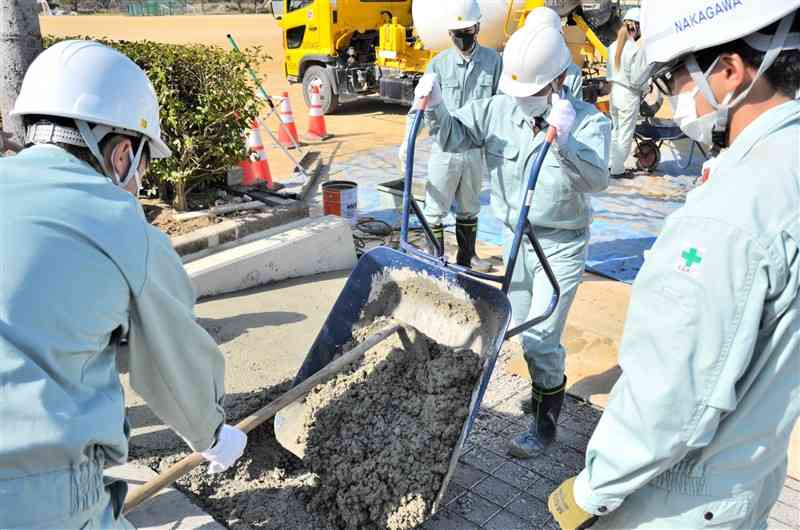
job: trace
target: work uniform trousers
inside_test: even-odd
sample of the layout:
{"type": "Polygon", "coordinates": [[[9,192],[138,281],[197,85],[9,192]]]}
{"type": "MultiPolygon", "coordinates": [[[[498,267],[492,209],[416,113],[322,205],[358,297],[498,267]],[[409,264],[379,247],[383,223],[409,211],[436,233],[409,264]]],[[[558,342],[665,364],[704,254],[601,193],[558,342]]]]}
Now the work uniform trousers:
{"type": "Polygon", "coordinates": [[[455,214],[458,219],[467,219],[476,218],[480,211],[480,195],[484,170],[483,153],[482,149],[470,149],[460,153],[452,153],[444,152],[434,141],[428,165],[428,176],[424,214],[428,222],[432,225],[440,225],[456,201],[455,214]]]}
{"type": "Polygon", "coordinates": [[[640,115],[640,93],[614,82],[611,89],[610,112],[613,125],[609,161],[611,175],[618,175],[625,172],[625,163],[630,154],[635,132],[635,128],[640,115]]]}
{"type": "MultiPolygon", "coordinates": [[[[533,227],[560,287],[560,299],[554,313],[546,320],[522,333],[521,338],[524,355],[534,384],[544,388],[553,388],[562,384],[565,371],[565,350],[561,342],[568,314],[584,272],[589,238],[589,229],[574,230],[533,227]]],[[[526,236],[523,241],[513,274],[509,293],[515,325],[543,314],[549,305],[553,290],[526,236]]],[[[506,235],[505,258],[507,264],[514,235],[509,230],[506,235]]]]}

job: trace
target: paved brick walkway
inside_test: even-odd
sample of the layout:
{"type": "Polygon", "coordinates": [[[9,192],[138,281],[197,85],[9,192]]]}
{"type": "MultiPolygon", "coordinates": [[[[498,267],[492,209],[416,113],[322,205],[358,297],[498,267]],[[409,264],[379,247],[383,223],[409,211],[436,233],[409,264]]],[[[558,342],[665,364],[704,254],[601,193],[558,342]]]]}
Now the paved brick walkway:
{"type": "MultiPolygon", "coordinates": [[[[505,452],[505,445],[508,438],[526,428],[530,417],[523,414],[519,406],[521,396],[528,391],[529,382],[503,373],[502,363],[498,363],[481,412],[474,426],[458,468],[450,484],[443,509],[420,528],[427,530],[529,530],[534,529],[559,530],[546,508],[547,497],[557,484],[579,472],[583,467],[585,450],[589,437],[600,417],[602,411],[569,395],[566,400],[559,423],[560,427],[558,443],[541,458],[526,461],[509,458],[505,452]]],[[[800,530],[800,482],[789,478],[769,521],[769,528],[776,530],[800,530]]]]}

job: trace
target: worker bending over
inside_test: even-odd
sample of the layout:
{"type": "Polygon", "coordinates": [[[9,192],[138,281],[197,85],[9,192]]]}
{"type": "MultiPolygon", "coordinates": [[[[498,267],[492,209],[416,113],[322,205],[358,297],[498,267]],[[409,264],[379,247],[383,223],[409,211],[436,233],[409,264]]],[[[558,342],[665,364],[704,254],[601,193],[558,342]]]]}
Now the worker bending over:
{"type": "MultiPolygon", "coordinates": [[[[525,26],[533,29],[544,26],[554,28],[563,34],[563,27],[561,18],[555,10],[545,7],[538,7],[529,12],[525,19],[525,26]]],[[[563,99],[568,94],[578,100],[583,100],[583,77],[581,68],[573,62],[571,60],[568,66],[560,95],[563,99]]]]}
{"type": "MultiPolygon", "coordinates": [[[[520,458],[531,457],[554,440],[566,383],[564,364],[565,351],[560,342],[568,312],[583,275],[592,213],[588,193],[603,191],[608,185],[607,157],[611,123],[591,105],[571,98],[562,99],[558,96],[570,60],[570,53],[560,32],[552,27],[523,27],[514,33],[506,46],[500,88],[504,94],[472,102],[454,112],[443,105],[438,79],[430,73],[422,78],[416,92],[417,100],[429,94],[429,106],[425,116],[432,134],[445,152],[484,148],[491,179],[492,208],[495,214],[507,227],[506,257],[510,249],[513,230],[517,222],[530,168],[544,143],[547,128],[553,125],[558,131],[558,141],[546,156],[535,192],[529,219],[558,280],[562,296],[553,316],[522,334],[522,345],[531,375],[534,419],[529,430],[512,440],[509,452],[520,458]]],[[[553,291],[527,241],[515,268],[509,294],[515,320],[522,322],[544,313],[553,291]]]]}
{"type": "Polygon", "coordinates": [[[123,54],[92,41],[64,41],[47,48],[30,66],[11,114],[24,117],[28,148],[13,157],[0,159],[1,235],[0,271],[0,525],[4,529],[35,529],[132,528],[120,514],[126,491],[125,481],[105,483],[103,468],[127,461],[129,430],[117,367],[117,354],[127,349],[131,386],[160,418],[175,429],[193,450],[203,452],[213,472],[224,470],[238,459],[247,443],[245,434],[224,424],[223,395],[224,358],[211,337],[194,321],[194,289],[167,237],[149,225],[135,196],[151,159],[169,157],[170,150],[160,137],[159,108],[154,90],[143,71],[123,54]]]}
{"type": "Polygon", "coordinates": [[[631,8],[626,13],[616,41],[608,49],[607,79],[611,83],[610,110],[613,125],[610,158],[610,177],[615,178],[631,177],[631,171],[625,169],[625,163],[631,151],[636,125],[640,115],[640,104],[643,93],[649,82],[648,70],[644,51],[638,44],[641,38],[640,25],[640,8],[631,8]]]}
{"type": "MultiPolygon", "coordinates": [[[[479,259],[476,255],[477,230],[481,188],[484,171],[483,150],[479,148],[468,148],[455,152],[445,151],[434,141],[428,165],[428,175],[424,214],[440,244],[444,241],[443,222],[455,200],[456,234],[458,248],[456,264],[482,271],[491,270],[490,261],[479,259]]],[[[490,97],[496,93],[502,66],[500,55],[493,49],[480,46],[477,40],[480,28],[480,10],[476,0],[443,0],[445,4],[445,24],[451,36],[454,46],[437,54],[427,67],[427,73],[436,75],[441,82],[443,101],[448,110],[453,111],[472,101],[490,97]]],[[[399,151],[400,162],[405,163],[407,147],[405,141],[399,151]]],[[[410,129],[412,109],[406,130],[410,129]]]]}
{"type": "Polygon", "coordinates": [[[646,0],[641,10],[647,60],[655,66],[655,84],[670,97],[677,123],[691,139],[726,148],[716,160],[707,183],[689,193],[685,206],[670,216],[636,280],[619,356],[622,374],[586,450],[586,469],[565,483],[550,497],[550,507],[564,530],[588,527],[614,529],[716,528],[762,530],[785,482],[790,434],[800,415],[800,103],[792,99],[800,85],[800,0],[736,0],[710,18],[696,0],[646,0]],[[702,23],[691,23],[703,13],[702,23]]]}

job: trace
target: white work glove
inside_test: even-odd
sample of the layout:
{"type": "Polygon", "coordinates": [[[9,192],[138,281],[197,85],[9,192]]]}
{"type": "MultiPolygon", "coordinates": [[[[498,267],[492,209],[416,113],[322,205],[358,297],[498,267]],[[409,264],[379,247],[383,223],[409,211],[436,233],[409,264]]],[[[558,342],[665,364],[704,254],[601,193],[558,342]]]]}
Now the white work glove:
{"type": "Polygon", "coordinates": [[[559,145],[565,145],[568,139],[576,118],[576,113],[571,103],[566,99],[562,99],[557,93],[553,93],[552,98],[551,109],[547,118],[547,122],[557,130],[557,141],[559,145]]]}
{"type": "Polygon", "coordinates": [[[219,433],[216,443],[209,449],[200,454],[211,463],[208,468],[208,474],[213,474],[222,472],[226,470],[236,462],[242,455],[247,443],[247,437],[245,433],[235,428],[228,425],[223,425],[219,433]]]}
{"type": "Polygon", "coordinates": [[[412,107],[412,109],[416,110],[420,108],[420,102],[423,97],[428,96],[428,100],[427,109],[432,109],[442,103],[442,94],[437,74],[425,73],[419,81],[415,89],[415,98],[412,107]]]}

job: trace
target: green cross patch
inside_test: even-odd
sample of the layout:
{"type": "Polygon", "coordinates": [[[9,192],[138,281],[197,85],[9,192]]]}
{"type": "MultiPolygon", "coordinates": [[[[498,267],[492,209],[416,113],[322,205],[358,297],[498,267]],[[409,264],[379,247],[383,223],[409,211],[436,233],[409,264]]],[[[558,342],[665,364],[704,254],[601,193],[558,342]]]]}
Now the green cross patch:
{"type": "Polygon", "coordinates": [[[695,244],[691,244],[687,242],[684,245],[677,263],[677,270],[682,273],[687,274],[698,279],[703,269],[701,266],[705,258],[705,249],[701,246],[695,244]]]}
{"type": "Polygon", "coordinates": [[[682,257],[685,262],[686,268],[691,269],[693,265],[697,264],[698,265],[702,263],[703,259],[699,252],[696,248],[693,247],[689,249],[682,252],[682,257]]]}

